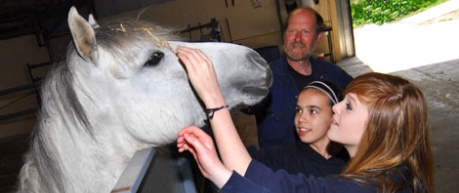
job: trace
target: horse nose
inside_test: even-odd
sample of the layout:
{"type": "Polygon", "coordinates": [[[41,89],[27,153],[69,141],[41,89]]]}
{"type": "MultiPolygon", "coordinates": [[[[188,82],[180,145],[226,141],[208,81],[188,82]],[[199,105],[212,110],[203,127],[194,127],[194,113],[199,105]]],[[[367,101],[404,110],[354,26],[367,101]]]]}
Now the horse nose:
{"type": "Polygon", "coordinates": [[[250,56],[253,62],[252,65],[255,65],[258,69],[263,75],[262,77],[264,80],[264,86],[267,88],[271,87],[273,80],[273,75],[269,65],[267,61],[258,53],[254,51],[250,55],[250,56]]]}
{"type": "Polygon", "coordinates": [[[268,64],[267,69],[266,74],[267,72],[266,78],[267,76],[266,80],[266,84],[268,88],[270,88],[273,82],[273,76],[272,71],[269,66],[268,64]]]}
{"type": "Polygon", "coordinates": [[[264,72],[265,75],[264,76],[265,81],[264,86],[265,84],[266,88],[270,88],[273,82],[273,74],[271,69],[268,63],[263,59],[263,63],[262,65],[264,72]]]}

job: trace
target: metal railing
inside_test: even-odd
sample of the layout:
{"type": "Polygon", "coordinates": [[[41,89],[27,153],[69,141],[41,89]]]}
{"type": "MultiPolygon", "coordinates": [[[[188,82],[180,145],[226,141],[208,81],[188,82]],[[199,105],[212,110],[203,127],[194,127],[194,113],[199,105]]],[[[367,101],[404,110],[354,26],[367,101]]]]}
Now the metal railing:
{"type": "MultiPolygon", "coordinates": [[[[46,63],[36,64],[26,64],[28,75],[32,83],[3,90],[0,90],[0,97],[30,90],[34,92],[36,96],[37,102],[40,105],[41,101],[39,94],[39,88],[40,90],[42,76],[35,76],[33,72],[35,69],[43,67],[50,66],[52,62],[44,62],[46,63]]],[[[37,112],[38,107],[32,107],[27,109],[5,114],[0,115],[0,121],[11,119],[27,115],[34,114],[37,112]]]]}

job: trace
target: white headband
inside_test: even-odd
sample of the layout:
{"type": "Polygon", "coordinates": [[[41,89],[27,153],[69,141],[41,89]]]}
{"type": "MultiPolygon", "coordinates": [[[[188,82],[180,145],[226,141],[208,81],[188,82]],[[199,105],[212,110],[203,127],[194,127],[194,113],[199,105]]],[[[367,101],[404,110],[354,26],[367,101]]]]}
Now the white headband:
{"type": "Polygon", "coordinates": [[[333,89],[328,86],[328,85],[323,82],[319,81],[313,81],[305,87],[304,88],[304,89],[309,88],[314,88],[321,91],[329,97],[329,99],[334,103],[332,104],[337,104],[339,101],[333,89]],[[319,84],[326,88],[328,90],[325,90],[325,89],[315,85],[315,84],[319,84]]]}

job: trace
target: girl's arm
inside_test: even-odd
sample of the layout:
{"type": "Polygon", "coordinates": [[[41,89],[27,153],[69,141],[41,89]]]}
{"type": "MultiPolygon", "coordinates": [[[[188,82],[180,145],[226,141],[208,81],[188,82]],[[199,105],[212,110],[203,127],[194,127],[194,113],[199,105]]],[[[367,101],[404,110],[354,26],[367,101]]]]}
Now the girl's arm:
{"type": "MultiPolygon", "coordinates": [[[[207,109],[220,107],[226,105],[225,100],[220,90],[213,64],[207,56],[199,50],[185,47],[178,47],[176,50],[178,56],[186,68],[189,78],[195,90],[205,105],[207,109]]],[[[223,162],[228,169],[233,170],[244,176],[247,168],[252,160],[239,136],[233,122],[228,108],[224,108],[215,112],[212,119],[209,117],[216,143],[223,162]]]]}

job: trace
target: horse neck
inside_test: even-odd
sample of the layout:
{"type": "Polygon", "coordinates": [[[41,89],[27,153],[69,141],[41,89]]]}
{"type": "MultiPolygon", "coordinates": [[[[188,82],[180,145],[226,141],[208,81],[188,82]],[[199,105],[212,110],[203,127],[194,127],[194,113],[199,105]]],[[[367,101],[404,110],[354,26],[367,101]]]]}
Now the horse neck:
{"type": "MultiPolygon", "coordinates": [[[[107,128],[109,125],[92,121],[98,118],[90,118],[95,115],[94,110],[89,110],[85,107],[94,107],[86,102],[91,100],[82,100],[79,96],[84,95],[85,90],[78,90],[79,87],[74,86],[74,78],[67,73],[64,68],[62,73],[53,73],[54,75],[44,84],[43,89],[47,92],[42,94],[43,100],[42,107],[41,118],[37,132],[39,136],[35,138],[37,144],[44,147],[40,152],[35,152],[38,156],[43,155],[47,155],[50,160],[44,164],[53,163],[57,164],[42,173],[54,175],[58,172],[61,173],[56,175],[61,177],[62,183],[69,183],[63,187],[87,187],[91,184],[106,184],[109,186],[114,184],[126,165],[126,161],[135,153],[135,150],[127,150],[122,147],[117,140],[122,133],[117,132],[119,125],[113,124],[109,134],[107,128]],[[91,176],[87,174],[97,173],[97,176],[91,176]],[[94,183],[99,180],[101,183],[94,183]]],[[[47,167],[41,167],[44,171],[47,167]]]]}

